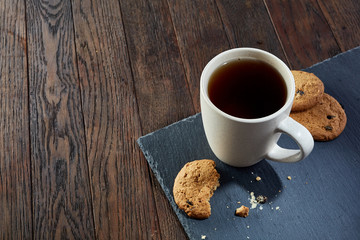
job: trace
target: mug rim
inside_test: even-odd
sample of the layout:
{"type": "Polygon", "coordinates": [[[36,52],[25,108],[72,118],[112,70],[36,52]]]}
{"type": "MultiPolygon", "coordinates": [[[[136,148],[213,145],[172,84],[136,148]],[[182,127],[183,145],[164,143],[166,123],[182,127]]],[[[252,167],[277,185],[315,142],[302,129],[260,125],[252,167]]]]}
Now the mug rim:
{"type": "MultiPolygon", "coordinates": [[[[254,123],[265,122],[271,119],[275,118],[281,114],[292,105],[295,93],[295,83],[294,78],[289,68],[283,61],[273,54],[263,50],[255,48],[242,47],[240,48],[235,48],[224,51],[220,53],[214,57],[207,63],[202,72],[200,79],[200,93],[209,106],[218,113],[225,117],[238,122],[250,123],[254,123]],[[259,118],[254,118],[252,119],[236,117],[226,113],[218,108],[214,104],[210,99],[207,92],[207,88],[208,84],[205,86],[205,74],[209,71],[212,66],[217,60],[225,55],[231,54],[234,52],[238,53],[245,52],[251,52],[264,55],[274,60],[280,64],[281,68],[285,70],[289,76],[286,76],[291,78],[290,82],[291,84],[289,93],[288,88],[288,81],[284,79],[287,90],[287,96],[285,104],[279,109],[273,113],[269,115],[259,118]]],[[[252,56],[240,56],[236,57],[227,58],[223,63],[227,61],[241,57],[248,58],[252,58],[252,56]]],[[[220,66],[221,64],[216,65],[212,72],[220,66]]],[[[266,62],[272,65],[263,59],[257,58],[258,59],[266,62]]],[[[274,69],[276,69],[280,72],[278,67],[274,69]]],[[[286,77],[280,73],[284,78],[286,77]]]]}

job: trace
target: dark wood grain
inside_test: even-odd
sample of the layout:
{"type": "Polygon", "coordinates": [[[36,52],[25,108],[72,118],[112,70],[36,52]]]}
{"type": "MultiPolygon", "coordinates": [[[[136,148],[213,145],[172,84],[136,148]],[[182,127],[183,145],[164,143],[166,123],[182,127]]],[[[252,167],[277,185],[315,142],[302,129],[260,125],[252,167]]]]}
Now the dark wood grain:
{"type": "Polygon", "coordinates": [[[194,113],[191,99],[175,34],[172,23],[168,6],[166,0],[158,1],[153,1],[142,0],[138,1],[120,1],[130,58],[131,65],[133,72],[138,103],[143,132],[144,134],[162,127],[181,119],[194,113]]]}
{"type": "Polygon", "coordinates": [[[318,0],[320,6],[322,11],[332,30],[341,51],[345,51],[353,48],[360,45],[360,41],[360,2],[356,0],[344,0],[340,1],[334,0],[318,0]]]}
{"type": "MultiPolygon", "coordinates": [[[[165,126],[195,113],[186,79],[182,61],[175,35],[167,2],[165,0],[159,1],[152,1],[143,0],[139,1],[120,1],[121,8],[128,47],[131,66],[135,83],[136,95],[139,108],[139,112],[143,134],[145,134],[165,126]]],[[[183,231],[161,189],[154,178],[152,178],[155,183],[154,190],[158,217],[163,239],[183,239],[185,236],[183,231]]]]}
{"type": "Polygon", "coordinates": [[[297,1],[277,0],[264,0],[266,4],[276,30],[282,43],[284,49],[289,61],[290,67],[293,69],[301,69],[307,67],[324,60],[339,53],[341,51],[334,37],[333,33],[316,0],[297,1]]]}
{"type": "Polygon", "coordinates": [[[202,70],[208,61],[217,54],[230,48],[241,47],[253,47],[266,50],[276,55],[287,63],[287,60],[273,27],[265,5],[262,0],[254,1],[228,1],[224,0],[212,1],[181,1],[169,0],[169,6],[171,11],[173,24],[176,31],[177,38],[183,61],[193,100],[196,111],[200,112],[199,93],[199,81],[202,70]]]}
{"type": "Polygon", "coordinates": [[[174,26],[177,31],[179,45],[182,51],[184,66],[188,74],[187,75],[196,111],[200,111],[199,100],[199,81],[202,69],[210,59],[220,52],[230,48],[241,47],[253,47],[266,50],[276,55],[284,61],[287,62],[286,58],[277,37],[265,6],[263,2],[259,0],[255,1],[233,1],[219,0],[214,2],[202,1],[204,2],[175,3],[170,2],[172,7],[172,11],[174,26]]]}
{"type": "Polygon", "coordinates": [[[75,52],[73,25],[70,1],[52,1],[48,2],[27,0],[28,57],[29,69],[31,149],[32,162],[34,239],[91,239],[95,238],[87,160],[83,119],[81,106],[79,84],[75,52]]]}
{"type": "Polygon", "coordinates": [[[32,239],[32,233],[31,188],[31,178],[30,145],[29,139],[28,92],[26,56],[26,37],[25,6],[23,1],[4,0],[6,1],[0,1],[0,239],[32,239]]]}
{"type": "Polygon", "coordinates": [[[89,163],[93,201],[96,236],[99,239],[160,239],[160,234],[151,182],[147,162],[141,157],[136,145],[136,139],[141,136],[141,129],[131,70],[129,60],[119,4],[117,0],[109,1],[87,0],[73,0],[73,7],[77,52],[82,98],[89,163]]]}
{"type": "Polygon", "coordinates": [[[252,47],[265,50],[275,55],[288,64],[288,61],[285,55],[280,42],[277,36],[266,7],[263,1],[259,0],[233,1],[229,0],[216,0],[221,14],[226,32],[232,47],[252,47]]]}
{"type": "Polygon", "coordinates": [[[213,57],[221,52],[230,48],[230,44],[223,27],[223,24],[217,7],[215,1],[188,1],[168,0],[168,2],[177,39],[184,67],[192,98],[196,112],[200,112],[200,102],[199,87],[200,77],[202,70],[205,66],[213,57]]]}
{"type": "Polygon", "coordinates": [[[200,111],[199,96],[199,80],[203,67],[214,56],[224,50],[236,47],[256,47],[273,53],[294,69],[301,69],[360,45],[360,6],[358,0],[306,0],[302,1],[270,0],[246,0],[242,1],[216,0],[207,1],[149,0],[51,0],[47,1],[27,0],[2,0],[0,4],[0,239],[185,239],[186,235],[163,192],[136,143],[138,137],[168,125],[200,111]]]}

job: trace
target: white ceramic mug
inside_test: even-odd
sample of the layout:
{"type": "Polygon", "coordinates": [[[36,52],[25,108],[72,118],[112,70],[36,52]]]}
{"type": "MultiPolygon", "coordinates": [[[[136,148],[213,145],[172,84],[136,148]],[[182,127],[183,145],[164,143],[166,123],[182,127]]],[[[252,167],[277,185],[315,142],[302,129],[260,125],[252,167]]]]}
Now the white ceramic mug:
{"type": "Polygon", "coordinates": [[[265,158],[271,160],[282,162],[296,162],[303,159],[309,155],[313,148],[314,144],[313,138],[307,129],[296,121],[289,117],[295,93],[295,84],[293,76],[290,70],[285,63],[275,56],[265,51],[252,48],[235,48],[221,53],[213,58],[205,67],[202,73],[200,83],[200,91],[201,111],[204,129],[209,144],[212,150],[218,159],[232,166],[239,167],[244,167],[253,165],[265,158]],[[271,65],[280,73],[286,84],[287,94],[287,98],[285,104],[279,110],[272,114],[261,118],[249,119],[240,118],[232,116],[218,109],[210,100],[208,94],[208,86],[210,78],[214,71],[220,66],[229,61],[243,58],[249,58],[261,60],[271,65]],[[281,133],[285,133],[292,137],[298,145],[300,149],[287,149],[280,147],[277,143],[281,133]]]}

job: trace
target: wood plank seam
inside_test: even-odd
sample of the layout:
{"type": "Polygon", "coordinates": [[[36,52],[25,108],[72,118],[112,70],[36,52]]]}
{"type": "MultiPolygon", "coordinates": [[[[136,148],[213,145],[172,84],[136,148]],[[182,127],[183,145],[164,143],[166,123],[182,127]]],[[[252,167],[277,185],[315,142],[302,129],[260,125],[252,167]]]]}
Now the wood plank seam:
{"type": "Polygon", "coordinates": [[[98,238],[118,238],[143,238],[144,236],[155,235],[159,228],[155,213],[149,215],[149,211],[156,212],[151,186],[147,184],[137,185],[144,175],[148,180],[147,171],[144,166],[145,161],[140,161],[140,151],[135,152],[135,139],[140,136],[141,125],[138,116],[138,105],[134,90],[134,75],[129,64],[129,51],[126,45],[124,28],[119,1],[74,1],[73,12],[76,18],[74,22],[76,34],[78,65],[83,95],[86,135],[88,140],[89,164],[92,178],[94,215],[98,238]],[[140,191],[144,191],[143,200],[133,205],[141,195],[140,191]],[[130,167],[135,163],[137,167],[130,167]],[[128,186],[129,181],[133,182],[128,186]]]}
{"type": "MultiPolygon", "coordinates": [[[[140,153],[140,148],[138,147],[139,156],[143,162],[146,162],[146,166],[148,175],[149,177],[151,188],[152,193],[154,197],[152,198],[156,211],[156,218],[158,219],[160,218],[159,213],[159,208],[155,198],[156,192],[155,194],[156,184],[157,180],[147,162],[143,154],[140,153]]],[[[137,115],[140,116],[140,112],[137,94],[138,94],[136,90],[134,74],[133,69],[134,68],[130,67],[130,71],[133,84],[132,89],[135,98],[136,110],[137,115]]],[[[127,46],[129,46],[126,28],[123,20],[121,23],[124,30],[125,40],[127,46]]],[[[165,239],[167,238],[163,237],[163,233],[161,230],[160,226],[159,221],[156,221],[157,227],[159,229],[160,239],[165,239]]],[[[144,130],[143,121],[139,120],[140,126],[140,132],[143,137],[144,134],[144,130]]],[[[128,55],[128,60],[130,64],[130,66],[133,66],[131,57],[130,56],[129,48],[128,47],[126,48],[128,55]]],[[[123,16],[123,12],[120,0],[118,0],[119,4],[119,8],[122,16],[123,16]]]]}
{"type": "MultiPolygon", "coordinates": [[[[76,32],[75,31],[75,26],[73,6],[73,0],[71,0],[70,3],[70,9],[73,21],[72,20],[73,29],[72,27],[73,33],[73,38],[75,54],[75,59],[77,79],[78,79],[77,84],[80,91],[79,90],[80,103],[80,107],[82,114],[82,124],[83,132],[86,133],[85,124],[85,120],[83,112],[84,112],[83,102],[83,98],[81,88],[80,79],[80,73],[78,59],[77,53],[78,53],[77,47],[78,48],[75,36],[76,32]]],[[[94,224],[93,225],[93,230],[95,239],[97,239],[97,231],[95,223],[94,209],[93,190],[91,186],[93,186],[92,183],[90,175],[89,159],[88,154],[88,148],[87,139],[88,138],[84,137],[85,147],[85,153],[84,153],[86,161],[88,177],[88,181],[90,193],[91,200],[90,203],[92,219],[94,224]]]]}
{"type": "MultiPolygon", "coordinates": [[[[141,128],[142,134],[156,130],[193,113],[193,111],[188,110],[193,108],[192,100],[188,94],[188,89],[183,67],[178,64],[182,62],[179,53],[176,38],[173,32],[173,23],[170,24],[170,19],[166,0],[160,1],[145,1],[120,1],[130,58],[138,103],[138,109],[141,122],[141,128]]],[[[159,221],[161,236],[164,238],[184,236],[184,231],[180,230],[180,225],[172,211],[168,202],[160,188],[156,186],[152,186],[155,199],[155,205],[157,217],[159,221]]]]}
{"type": "MultiPolygon", "coordinates": [[[[145,164],[149,178],[151,187],[152,195],[155,196],[154,187],[154,175],[145,158],[143,154],[140,153],[140,150],[138,146],[138,148],[139,156],[145,164]]],[[[136,110],[136,115],[140,116],[139,104],[138,102],[137,93],[135,85],[135,81],[133,69],[134,68],[130,67],[131,78],[133,83],[132,88],[132,90],[134,94],[136,110]]],[[[121,21],[122,27],[124,31],[124,34],[126,45],[129,46],[128,41],[126,30],[124,23],[124,21],[121,21]]],[[[153,197],[152,200],[154,207],[155,205],[156,215],[156,219],[158,219],[159,219],[158,208],[157,203],[156,205],[155,197],[153,197]]],[[[156,222],[156,228],[159,229],[160,239],[166,239],[162,237],[163,234],[160,227],[159,222],[158,220],[156,222]]],[[[129,49],[127,46],[126,50],[128,55],[128,60],[131,67],[132,65],[132,61],[130,55],[129,49]]],[[[139,120],[140,128],[140,132],[142,136],[143,134],[143,121],[139,120]]],[[[123,13],[121,5],[120,0],[118,0],[120,12],[123,17],[123,13]]]]}
{"type": "Polygon", "coordinates": [[[180,52],[181,64],[182,68],[185,75],[186,83],[186,87],[188,91],[189,95],[192,100],[192,106],[193,110],[196,110],[194,101],[193,96],[190,90],[190,82],[189,84],[190,75],[189,77],[185,69],[184,63],[183,54],[181,54],[181,50],[179,46],[179,40],[178,34],[175,27],[173,17],[171,13],[169,4],[169,0],[166,1],[167,5],[167,8],[169,12],[170,16],[171,24],[173,26],[174,32],[176,39],[176,45],[178,46],[179,54],[180,52]]]}
{"type": "Polygon", "coordinates": [[[316,0],[316,3],[321,11],[321,13],[324,18],[325,19],[328,26],[331,31],[331,32],[336,43],[341,51],[343,52],[344,50],[341,45],[338,39],[337,38],[336,33],[335,35],[334,30],[331,25],[328,19],[327,19],[323,9],[319,3],[319,2],[320,1],[316,0]]]}
{"type": "MultiPolygon", "coordinates": [[[[217,11],[222,24],[222,28],[224,29],[225,35],[229,45],[233,48],[237,46],[241,46],[242,44],[236,41],[238,40],[236,38],[234,43],[232,43],[231,38],[228,33],[226,25],[220,9],[218,0],[214,0],[214,2],[216,6],[217,11]]],[[[234,34],[235,36],[235,33],[234,34]]]]}
{"type": "Polygon", "coordinates": [[[90,192],[88,182],[88,175],[85,163],[84,133],[81,119],[84,115],[77,104],[80,99],[75,62],[75,55],[73,37],[74,31],[71,27],[72,15],[69,1],[57,3],[39,2],[28,0],[27,8],[28,12],[27,25],[29,67],[30,107],[30,125],[32,154],[34,222],[34,230],[35,238],[41,237],[50,238],[71,236],[75,238],[93,238],[94,234],[90,192]]]}
{"type": "Polygon", "coordinates": [[[265,6],[266,10],[268,14],[268,16],[274,29],[276,36],[280,44],[282,50],[286,59],[286,63],[289,67],[291,70],[292,68],[291,62],[290,62],[284,47],[281,39],[278,33],[278,31],[275,25],[270,12],[266,2],[266,0],[263,0],[263,2],[265,6]]]}
{"type": "Polygon", "coordinates": [[[221,13],[219,8],[218,1],[216,0],[214,0],[214,4],[215,2],[217,12],[222,24],[222,28],[224,29],[225,34],[228,44],[232,43],[231,42],[230,39],[226,30],[226,27],[221,13]]]}
{"type": "MultiPolygon", "coordinates": [[[[29,77],[30,73],[29,70],[29,66],[28,47],[27,49],[28,43],[28,28],[27,24],[28,16],[27,9],[27,4],[26,0],[23,0],[24,5],[25,9],[25,31],[26,49],[26,53],[25,51],[26,57],[26,62],[27,80],[26,78],[27,84],[27,101],[28,107],[27,105],[28,111],[28,115],[30,119],[31,114],[30,113],[30,81],[29,77]]],[[[34,201],[33,192],[34,194],[33,185],[33,173],[30,169],[30,179],[32,181],[30,182],[31,190],[31,207],[32,219],[31,223],[32,227],[32,239],[35,239],[35,232],[34,215],[35,217],[34,208],[34,201]]],[[[30,145],[29,150],[30,168],[31,170],[33,167],[32,150],[31,145],[32,147],[31,134],[31,122],[29,119],[28,124],[28,136],[29,140],[28,140],[30,145]]]]}
{"type": "MultiPolygon", "coordinates": [[[[146,165],[148,176],[150,176],[149,180],[150,180],[151,189],[153,196],[155,196],[156,193],[154,192],[155,188],[155,181],[157,181],[143,154],[140,153],[140,149],[138,146],[139,157],[143,160],[141,161],[146,162],[145,166],[146,165]]],[[[140,115],[139,104],[138,102],[137,93],[135,85],[135,81],[133,69],[130,67],[130,71],[133,84],[132,89],[135,98],[136,112],[139,117],[140,115]]],[[[160,218],[159,214],[159,210],[154,197],[152,199],[152,200],[156,210],[156,215],[158,220],[160,218]]],[[[128,39],[126,35],[126,27],[125,29],[124,21],[121,22],[121,23],[124,30],[125,40],[127,46],[129,45],[128,43],[128,39]]],[[[160,239],[166,239],[162,236],[163,234],[160,227],[159,222],[160,221],[156,221],[157,225],[157,228],[161,230],[159,232],[160,236],[160,239]]],[[[140,131],[141,135],[144,135],[143,126],[143,121],[139,120],[140,126],[140,131]]],[[[131,66],[132,66],[132,61],[130,55],[129,48],[126,48],[128,56],[128,60],[131,66]]],[[[122,17],[123,13],[121,5],[119,0],[119,7],[122,17]]]]}
{"type": "Polygon", "coordinates": [[[26,8],[22,0],[18,1],[0,1],[0,79],[1,85],[0,98],[2,114],[0,121],[0,130],[2,138],[0,142],[1,147],[0,166],[0,239],[15,238],[29,239],[33,236],[32,205],[32,195],[30,143],[30,133],[28,110],[29,112],[28,91],[27,46],[26,33],[26,21],[25,14],[26,8]]]}

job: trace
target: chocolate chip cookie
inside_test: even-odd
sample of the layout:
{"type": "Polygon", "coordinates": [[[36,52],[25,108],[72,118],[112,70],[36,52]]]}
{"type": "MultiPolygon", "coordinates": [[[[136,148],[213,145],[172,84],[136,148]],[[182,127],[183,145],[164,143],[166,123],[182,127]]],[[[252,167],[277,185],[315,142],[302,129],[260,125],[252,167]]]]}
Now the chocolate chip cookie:
{"type": "Polygon", "coordinates": [[[219,175],[215,168],[215,164],[214,160],[205,159],[201,160],[197,160],[187,163],[180,171],[175,179],[173,190],[174,199],[179,208],[185,211],[185,212],[190,218],[205,219],[211,215],[210,199],[219,185],[219,175]]]}
{"type": "Polygon", "coordinates": [[[324,93],[322,97],[317,104],[313,107],[307,110],[300,112],[291,112],[290,116],[308,129],[314,138],[314,140],[321,141],[329,141],[334,139],[339,136],[346,126],[347,118],[344,110],[341,106],[336,99],[325,93],[324,93]]]}
{"type": "Polygon", "coordinates": [[[303,111],[312,107],[316,105],[322,97],[324,90],[324,84],[315,74],[302,71],[292,70],[293,75],[295,80],[295,95],[293,105],[291,111],[295,112],[296,111],[303,111]]]}

